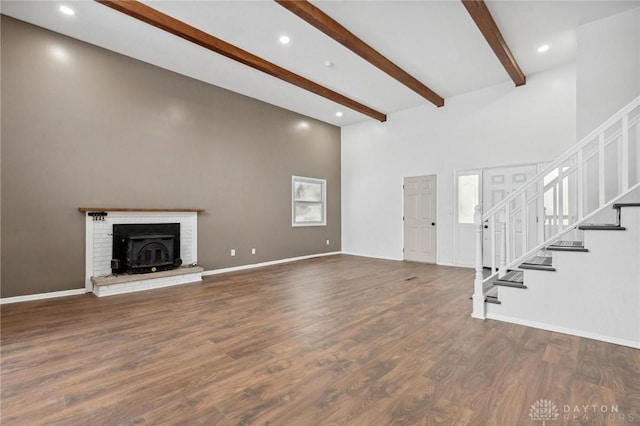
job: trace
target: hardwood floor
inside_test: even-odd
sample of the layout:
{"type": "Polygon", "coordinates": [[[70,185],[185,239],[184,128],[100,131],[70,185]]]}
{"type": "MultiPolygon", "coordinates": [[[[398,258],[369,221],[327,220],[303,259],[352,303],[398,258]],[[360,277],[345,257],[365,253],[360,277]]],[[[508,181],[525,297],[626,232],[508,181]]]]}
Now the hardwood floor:
{"type": "Polygon", "coordinates": [[[336,255],[243,272],[208,277],[204,283],[103,298],[87,295],[1,306],[1,419],[3,425],[149,425],[154,424],[197,425],[267,424],[274,425],[434,425],[542,425],[543,421],[529,417],[531,406],[541,400],[554,404],[559,418],[546,424],[640,424],[640,350],[504,323],[470,318],[473,270],[336,255]]]}

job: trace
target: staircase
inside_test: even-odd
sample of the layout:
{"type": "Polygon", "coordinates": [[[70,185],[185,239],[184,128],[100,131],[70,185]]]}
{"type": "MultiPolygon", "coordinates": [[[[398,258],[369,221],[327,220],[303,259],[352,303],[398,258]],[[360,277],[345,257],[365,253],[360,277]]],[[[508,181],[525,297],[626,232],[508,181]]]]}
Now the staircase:
{"type": "Polygon", "coordinates": [[[545,169],[488,211],[482,214],[480,206],[476,206],[476,271],[473,300],[473,317],[501,320],[640,348],[640,96],[626,106],[551,164],[545,169]],[[483,240],[488,242],[490,265],[483,264],[483,240]]]}

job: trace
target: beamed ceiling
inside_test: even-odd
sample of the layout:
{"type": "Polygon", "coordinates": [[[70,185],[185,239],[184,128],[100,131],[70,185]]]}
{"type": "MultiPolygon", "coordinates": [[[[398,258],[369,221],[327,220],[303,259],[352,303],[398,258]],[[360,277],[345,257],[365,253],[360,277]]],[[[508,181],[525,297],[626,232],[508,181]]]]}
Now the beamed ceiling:
{"type": "Polygon", "coordinates": [[[373,119],[385,122],[388,114],[426,104],[434,108],[446,108],[446,98],[510,81],[514,88],[526,84],[526,76],[574,62],[576,51],[576,27],[639,6],[640,1],[545,1],[509,0],[493,1],[470,0],[424,1],[301,1],[271,0],[249,1],[82,1],[2,1],[2,13],[205,82],[340,126],[373,119]],[[76,12],[72,17],[59,12],[60,5],[67,5],[76,12]],[[546,53],[538,53],[537,48],[545,43],[551,46],[546,53]],[[278,41],[284,34],[291,39],[286,45],[278,41]]]}

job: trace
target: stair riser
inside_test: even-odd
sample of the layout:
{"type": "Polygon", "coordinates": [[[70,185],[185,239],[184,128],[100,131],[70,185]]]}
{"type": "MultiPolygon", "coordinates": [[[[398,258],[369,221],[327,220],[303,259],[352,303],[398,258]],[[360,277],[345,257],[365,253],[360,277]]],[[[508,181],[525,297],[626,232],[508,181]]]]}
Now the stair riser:
{"type": "MultiPolygon", "coordinates": [[[[633,242],[638,243],[629,235],[638,230],[634,229],[640,216],[640,209],[634,208],[622,209],[622,218],[623,224],[627,229],[624,231],[585,231],[584,239],[585,247],[589,247],[589,252],[599,256],[604,256],[608,258],[612,248],[617,251],[616,248],[621,246],[624,248],[630,241],[633,246],[633,242]]],[[[633,262],[638,262],[638,259],[634,259],[633,262]]],[[[622,255],[624,256],[624,249],[622,255]]]]}

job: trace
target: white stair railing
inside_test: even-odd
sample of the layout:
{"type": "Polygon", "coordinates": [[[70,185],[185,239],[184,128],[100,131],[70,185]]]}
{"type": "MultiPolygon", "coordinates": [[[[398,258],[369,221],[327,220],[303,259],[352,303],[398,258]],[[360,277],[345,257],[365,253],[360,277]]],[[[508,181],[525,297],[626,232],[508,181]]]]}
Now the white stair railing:
{"type": "Polygon", "coordinates": [[[474,221],[476,228],[476,255],[473,306],[472,317],[485,318],[485,290],[491,282],[561,237],[576,231],[576,227],[594,216],[633,188],[640,186],[640,97],[638,97],[572,147],[543,170],[486,212],[481,214],[481,207],[477,205],[474,221]],[[483,278],[484,267],[490,267],[491,275],[483,278]],[[482,254],[488,249],[488,257],[482,254]]]}

